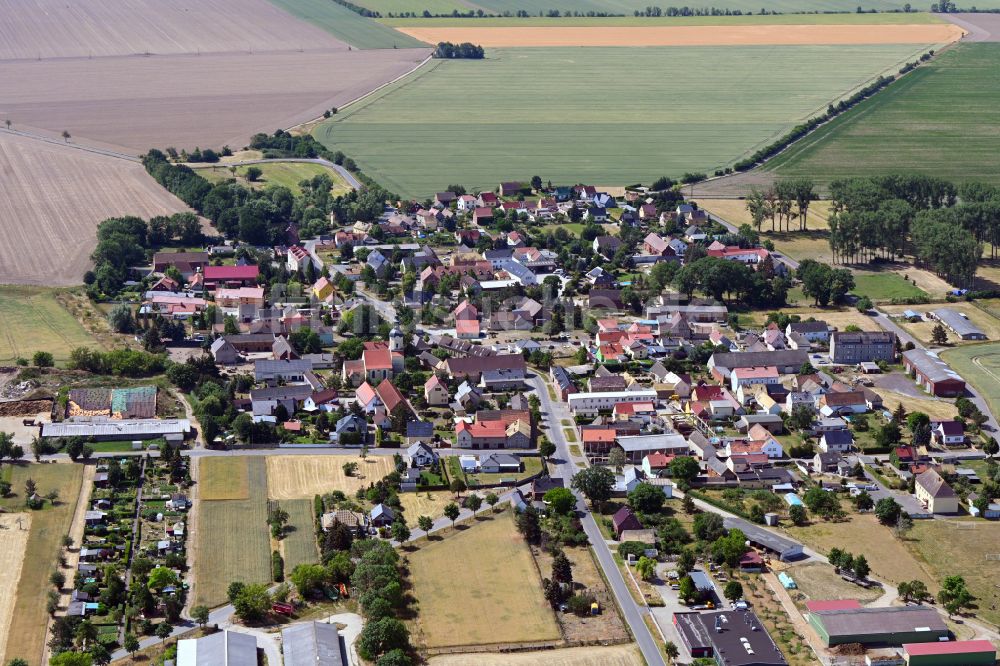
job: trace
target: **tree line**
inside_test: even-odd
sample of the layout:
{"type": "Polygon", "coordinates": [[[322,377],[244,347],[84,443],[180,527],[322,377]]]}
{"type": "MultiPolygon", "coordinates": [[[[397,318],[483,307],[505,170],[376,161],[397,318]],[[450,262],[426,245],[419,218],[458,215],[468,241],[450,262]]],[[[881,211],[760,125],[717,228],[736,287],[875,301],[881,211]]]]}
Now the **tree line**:
{"type": "Polygon", "coordinates": [[[780,179],[766,189],[752,187],[746,199],[746,207],[751,216],[754,228],[759,231],[765,219],[770,219],[772,231],[791,231],[791,221],[798,219],[798,231],[807,231],[807,215],[812,202],[817,198],[814,181],[806,178],[780,179]]]}
{"type": "Polygon", "coordinates": [[[929,176],[896,174],[884,176],[842,179],[831,183],[830,245],[835,263],[863,263],[894,260],[909,254],[941,277],[958,287],[972,284],[985,241],[990,243],[994,256],[1000,239],[1000,188],[980,183],[970,183],[958,187],[947,181],[929,176]]]}
{"type": "Polygon", "coordinates": [[[484,59],[484,50],[482,46],[476,45],[469,42],[465,42],[458,44],[454,44],[450,42],[443,41],[438,43],[436,48],[433,53],[433,58],[448,59],[484,59]]]}

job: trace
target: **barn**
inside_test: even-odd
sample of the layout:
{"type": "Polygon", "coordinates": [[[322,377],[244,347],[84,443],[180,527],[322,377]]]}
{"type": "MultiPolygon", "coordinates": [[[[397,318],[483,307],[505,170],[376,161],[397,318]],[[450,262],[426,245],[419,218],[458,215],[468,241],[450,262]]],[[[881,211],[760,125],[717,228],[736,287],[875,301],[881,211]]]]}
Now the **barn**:
{"type": "Polygon", "coordinates": [[[934,396],[943,397],[955,397],[965,394],[965,381],[942,360],[938,356],[923,349],[913,349],[903,353],[903,364],[906,371],[919,385],[934,396]]]}

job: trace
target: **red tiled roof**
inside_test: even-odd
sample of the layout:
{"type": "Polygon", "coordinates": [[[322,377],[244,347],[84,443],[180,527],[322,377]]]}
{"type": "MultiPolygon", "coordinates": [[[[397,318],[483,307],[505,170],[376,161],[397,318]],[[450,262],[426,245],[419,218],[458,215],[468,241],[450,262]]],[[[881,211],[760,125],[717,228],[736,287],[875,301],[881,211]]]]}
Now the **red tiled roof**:
{"type": "Polygon", "coordinates": [[[356,390],[356,397],[362,404],[367,405],[378,395],[373,387],[369,383],[365,382],[356,390]]]}
{"type": "Polygon", "coordinates": [[[507,428],[503,421],[496,420],[490,421],[481,421],[470,424],[462,420],[456,427],[456,433],[464,431],[468,431],[476,438],[492,438],[505,437],[507,428]]]}
{"type": "Polygon", "coordinates": [[[392,363],[391,352],[387,349],[370,349],[363,352],[364,362],[366,371],[392,369],[392,363]]]}
{"type": "Polygon", "coordinates": [[[387,378],[381,382],[376,390],[378,395],[385,406],[387,411],[391,413],[400,403],[405,403],[405,399],[396,387],[387,378]]]}
{"type": "Polygon", "coordinates": [[[204,270],[205,278],[211,280],[245,280],[256,279],[259,273],[259,268],[255,265],[246,265],[242,266],[206,266],[204,270]]]}
{"type": "Polygon", "coordinates": [[[966,654],[971,653],[983,652],[996,653],[996,648],[989,640],[966,640],[964,641],[949,641],[903,644],[904,652],[911,656],[966,654]]]}
{"type": "Polygon", "coordinates": [[[586,429],[582,431],[582,440],[584,443],[593,442],[614,442],[618,433],[612,429],[586,429]]]}
{"type": "Polygon", "coordinates": [[[651,469],[661,469],[669,466],[670,462],[673,460],[674,456],[669,456],[660,452],[654,452],[646,457],[647,460],[651,469]]]}
{"type": "Polygon", "coordinates": [[[460,319],[456,321],[456,333],[460,335],[463,334],[479,334],[480,330],[480,323],[474,319],[460,319]]]}

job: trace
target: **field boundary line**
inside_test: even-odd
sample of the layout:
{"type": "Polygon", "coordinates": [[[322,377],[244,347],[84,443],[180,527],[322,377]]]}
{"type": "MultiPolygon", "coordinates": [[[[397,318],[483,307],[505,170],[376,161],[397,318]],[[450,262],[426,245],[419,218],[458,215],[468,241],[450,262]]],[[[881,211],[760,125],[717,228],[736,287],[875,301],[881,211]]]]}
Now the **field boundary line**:
{"type": "Polygon", "coordinates": [[[137,163],[141,162],[139,157],[130,155],[123,153],[77,143],[71,143],[67,141],[61,141],[36,133],[13,129],[0,128],[0,132],[5,132],[9,134],[31,139],[51,144],[62,147],[67,147],[114,158],[121,159],[137,163]]]}

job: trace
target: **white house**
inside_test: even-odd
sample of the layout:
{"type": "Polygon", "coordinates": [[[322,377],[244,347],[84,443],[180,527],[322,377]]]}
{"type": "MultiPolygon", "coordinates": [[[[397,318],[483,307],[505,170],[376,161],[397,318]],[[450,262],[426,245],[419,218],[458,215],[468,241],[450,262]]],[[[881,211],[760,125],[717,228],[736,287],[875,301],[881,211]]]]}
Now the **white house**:
{"type": "Polygon", "coordinates": [[[569,394],[567,401],[572,412],[582,415],[596,415],[599,411],[611,411],[616,404],[623,402],[655,402],[657,398],[657,391],[650,389],[630,391],[592,392],[569,394]]]}
{"type": "Polygon", "coordinates": [[[841,453],[850,451],[853,446],[853,438],[852,433],[848,430],[834,430],[822,434],[819,444],[819,449],[823,452],[831,453],[832,452],[841,453]]]}
{"type": "Polygon", "coordinates": [[[731,386],[732,390],[736,390],[741,386],[757,384],[774,384],[778,383],[780,379],[778,371],[776,366],[763,366],[759,367],[735,368],[730,372],[731,386]]]}

